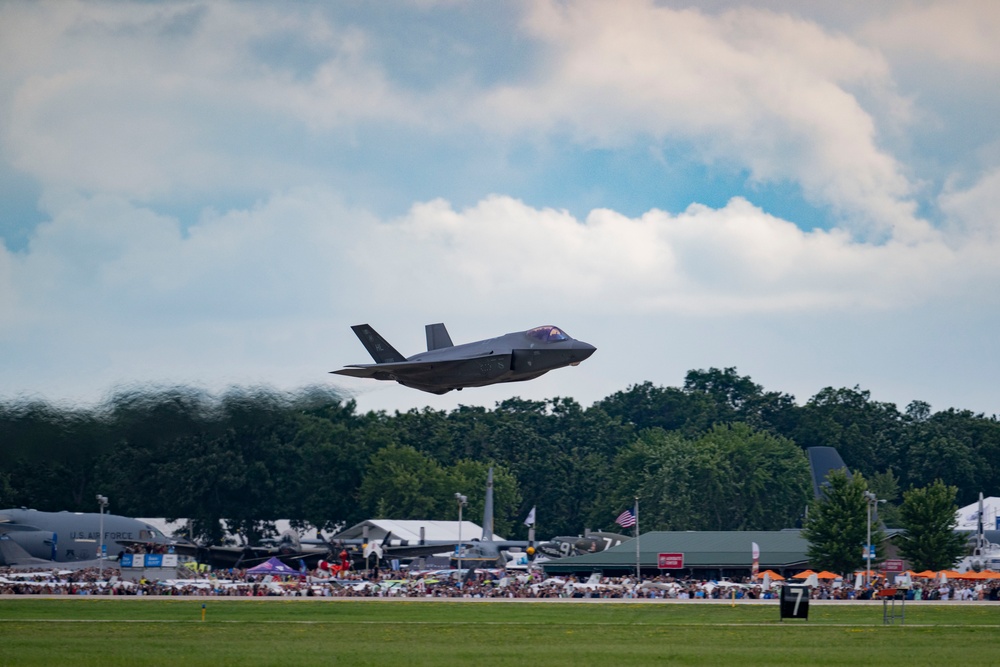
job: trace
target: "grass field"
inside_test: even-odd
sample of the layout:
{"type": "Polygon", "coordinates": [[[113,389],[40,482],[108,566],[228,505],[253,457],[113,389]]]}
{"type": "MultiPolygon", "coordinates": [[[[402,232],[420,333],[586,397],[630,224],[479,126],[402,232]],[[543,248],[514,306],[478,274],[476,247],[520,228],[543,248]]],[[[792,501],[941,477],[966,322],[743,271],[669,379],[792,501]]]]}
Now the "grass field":
{"type": "Polygon", "coordinates": [[[54,599],[0,598],[0,665],[284,665],[338,664],[412,667],[416,665],[577,665],[664,664],[695,665],[942,665],[952,663],[960,666],[1000,664],[1000,606],[995,604],[953,605],[924,603],[907,605],[905,625],[884,626],[881,605],[811,605],[809,621],[778,621],[778,605],[676,603],[656,604],[346,600],[94,599],[54,599]],[[207,620],[201,621],[203,602],[207,620]]]}

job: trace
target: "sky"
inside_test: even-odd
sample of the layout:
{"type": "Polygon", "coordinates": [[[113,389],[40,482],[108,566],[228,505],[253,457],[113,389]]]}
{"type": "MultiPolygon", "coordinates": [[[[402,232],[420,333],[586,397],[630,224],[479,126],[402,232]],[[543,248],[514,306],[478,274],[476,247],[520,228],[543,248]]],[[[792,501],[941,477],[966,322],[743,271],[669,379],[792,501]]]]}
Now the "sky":
{"type": "Polygon", "coordinates": [[[493,406],[508,398],[572,398],[586,406],[638,383],[681,387],[687,370],[734,367],[770,391],[787,392],[803,403],[825,387],[861,387],[879,401],[1000,414],[1000,4],[986,0],[852,2],[595,0],[307,2],[8,2],[0,3],[0,397],[93,405],[126,388],[186,385],[217,392],[232,386],[326,387],[356,401],[360,411],[493,406]],[[390,383],[328,375],[344,365],[371,361],[349,326],[368,322],[406,356],[424,350],[424,324],[444,321],[457,344],[551,323],[598,348],[587,362],[531,380],[435,396],[390,383]]]}

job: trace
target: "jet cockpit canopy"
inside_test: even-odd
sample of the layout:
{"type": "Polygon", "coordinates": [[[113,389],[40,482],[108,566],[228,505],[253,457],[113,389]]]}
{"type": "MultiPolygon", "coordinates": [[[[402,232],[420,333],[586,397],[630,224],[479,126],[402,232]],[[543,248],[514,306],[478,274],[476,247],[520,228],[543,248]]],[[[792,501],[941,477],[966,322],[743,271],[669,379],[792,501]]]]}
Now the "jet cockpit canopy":
{"type": "Polygon", "coordinates": [[[554,326],[547,325],[534,328],[527,331],[526,335],[531,338],[544,342],[555,342],[567,340],[570,338],[558,328],[554,326]]]}

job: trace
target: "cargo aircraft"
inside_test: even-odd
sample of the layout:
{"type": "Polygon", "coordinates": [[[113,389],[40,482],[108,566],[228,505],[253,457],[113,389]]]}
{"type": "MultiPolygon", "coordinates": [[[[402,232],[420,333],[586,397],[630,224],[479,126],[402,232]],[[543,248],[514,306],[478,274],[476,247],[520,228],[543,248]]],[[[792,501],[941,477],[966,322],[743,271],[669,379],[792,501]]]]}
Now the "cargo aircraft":
{"type": "Polygon", "coordinates": [[[427,351],[405,358],[367,323],[351,327],[376,363],[372,364],[353,364],[332,373],[346,376],[398,382],[405,386],[436,394],[499,383],[532,380],[554,369],[577,365],[591,356],[597,348],[589,344],[572,338],[559,328],[549,325],[536,327],[525,331],[509,333],[499,337],[454,346],[443,322],[425,326],[427,351]]]}
{"type": "Polygon", "coordinates": [[[107,557],[114,558],[130,544],[153,544],[168,548],[178,545],[178,541],[168,537],[154,527],[140,520],[112,514],[61,512],[47,512],[21,508],[17,509],[0,509],[0,565],[16,566],[20,565],[73,564],[77,567],[96,565],[100,558],[102,524],[107,557]]]}

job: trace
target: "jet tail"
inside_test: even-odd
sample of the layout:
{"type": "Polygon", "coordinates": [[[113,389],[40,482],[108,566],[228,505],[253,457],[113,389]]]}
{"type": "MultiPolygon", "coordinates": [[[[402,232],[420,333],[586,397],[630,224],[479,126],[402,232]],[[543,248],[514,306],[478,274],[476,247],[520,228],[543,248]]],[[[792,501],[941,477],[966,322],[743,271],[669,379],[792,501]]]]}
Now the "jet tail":
{"type": "Polygon", "coordinates": [[[351,327],[374,360],[378,364],[385,363],[405,361],[405,358],[396,350],[379,334],[368,324],[356,325],[351,327]]]}
{"type": "Polygon", "coordinates": [[[493,467],[491,466],[488,471],[487,487],[484,508],[483,529],[482,542],[490,542],[493,540],[493,490],[494,486],[493,481],[493,467]]]}
{"type": "Polygon", "coordinates": [[[425,326],[427,345],[427,350],[430,351],[444,348],[453,347],[452,341],[443,323],[430,324],[425,326]]]}

